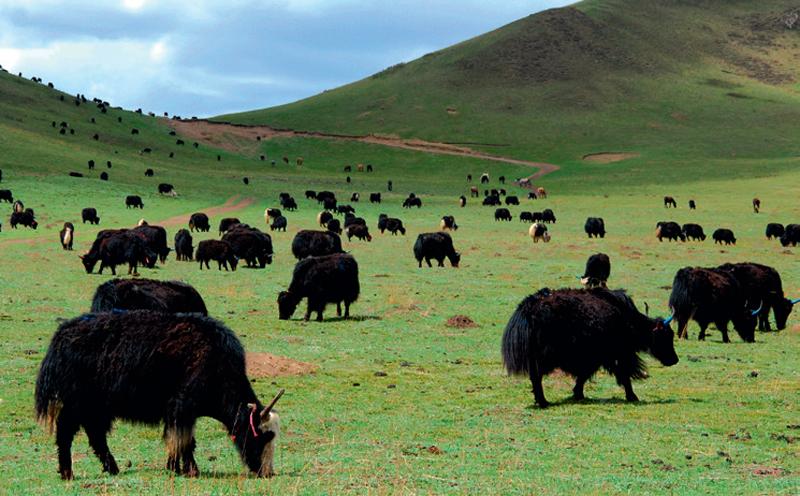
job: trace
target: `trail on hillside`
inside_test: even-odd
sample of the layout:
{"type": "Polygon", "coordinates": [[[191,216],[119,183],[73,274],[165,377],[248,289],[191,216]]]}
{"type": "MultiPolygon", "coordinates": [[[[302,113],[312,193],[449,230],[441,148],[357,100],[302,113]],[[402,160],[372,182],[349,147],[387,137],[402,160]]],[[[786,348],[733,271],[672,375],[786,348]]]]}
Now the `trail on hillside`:
{"type": "Polygon", "coordinates": [[[373,135],[349,135],[308,131],[299,131],[287,129],[278,129],[268,126],[254,126],[213,122],[205,120],[170,120],[168,124],[185,137],[234,152],[242,152],[242,139],[246,139],[250,142],[255,142],[257,138],[268,139],[283,137],[304,137],[357,142],[436,154],[466,157],[525,166],[539,169],[527,178],[534,188],[533,181],[560,169],[557,165],[546,163],[509,158],[478,151],[459,145],[415,139],[404,139],[396,137],[373,135]]]}
{"type": "MultiPolygon", "coordinates": [[[[245,198],[239,201],[239,195],[235,195],[227,200],[224,204],[199,210],[210,216],[217,216],[242,210],[255,203],[255,198],[245,198]]],[[[15,239],[0,241],[0,248],[9,246],[20,245],[25,245],[32,246],[47,243],[58,243],[58,237],[53,238],[49,230],[42,230],[47,235],[35,238],[15,239]]],[[[157,225],[164,227],[174,227],[182,225],[188,225],[188,220],[193,212],[178,215],[159,221],[152,221],[143,216],[150,224],[157,225]]],[[[62,225],[64,221],[59,221],[54,224],[58,226],[62,225]]],[[[87,238],[83,238],[84,241],[92,241],[87,238]]]]}

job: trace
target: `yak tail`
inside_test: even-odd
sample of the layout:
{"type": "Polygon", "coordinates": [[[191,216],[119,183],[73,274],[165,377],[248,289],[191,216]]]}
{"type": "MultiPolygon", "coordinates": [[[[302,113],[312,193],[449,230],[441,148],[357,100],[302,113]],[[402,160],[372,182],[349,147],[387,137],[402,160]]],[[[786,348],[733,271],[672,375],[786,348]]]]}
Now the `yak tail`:
{"type": "MultiPolygon", "coordinates": [[[[685,268],[678,271],[673,281],[672,290],[669,300],[669,304],[673,312],[674,318],[680,321],[688,321],[692,319],[696,311],[695,305],[692,300],[691,287],[693,280],[690,268],[685,268]]],[[[679,333],[685,332],[685,329],[680,329],[679,333]]]]}
{"type": "Polygon", "coordinates": [[[529,373],[530,362],[532,350],[533,326],[523,310],[524,301],[516,310],[509,321],[505,329],[502,340],[502,354],[505,367],[509,375],[520,375],[529,373]]]}
{"type": "Polygon", "coordinates": [[[61,412],[63,404],[59,397],[57,386],[59,379],[58,367],[53,356],[49,351],[43,362],[36,382],[35,391],[35,407],[37,419],[52,434],[55,429],[56,423],[61,412]]]}

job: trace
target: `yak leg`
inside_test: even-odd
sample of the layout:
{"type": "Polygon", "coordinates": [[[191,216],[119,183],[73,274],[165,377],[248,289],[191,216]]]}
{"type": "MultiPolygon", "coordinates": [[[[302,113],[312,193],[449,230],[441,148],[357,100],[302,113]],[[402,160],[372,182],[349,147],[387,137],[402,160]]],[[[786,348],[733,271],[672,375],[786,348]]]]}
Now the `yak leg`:
{"type": "Polygon", "coordinates": [[[542,384],[542,377],[538,370],[538,366],[535,360],[532,360],[529,366],[529,375],[532,386],[534,397],[537,404],[542,408],[546,408],[549,404],[544,395],[542,384]]]}
{"type": "Polygon", "coordinates": [[[767,332],[771,331],[771,326],[769,320],[769,315],[771,307],[766,305],[765,304],[765,308],[759,313],[759,330],[767,332]]]}
{"type": "Polygon", "coordinates": [[[717,322],[716,325],[722,334],[724,343],[729,343],[730,341],[727,328],[728,323],[726,322],[717,322]]]}
{"type": "Polygon", "coordinates": [[[589,377],[577,376],[575,385],[573,389],[573,398],[576,400],[585,400],[584,391],[584,386],[589,377]]]}
{"type": "Polygon", "coordinates": [[[438,267],[444,267],[444,258],[441,259],[437,261],[438,263],[438,267]]]}
{"type": "Polygon", "coordinates": [[[116,476],[120,471],[107,443],[107,434],[111,427],[110,422],[103,422],[102,424],[84,425],[84,429],[87,435],[89,443],[96,455],[103,465],[103,471],[116,476]]]}
{"type": "Polygon", "coordinates": [[[708,328],[708,323],[701,323],[699,324],[700,328],[700,331],[698,336],[698,340],[705,340],[706,332],[707,326],[708,328]]]}
{"type": "Polygon", "coordinates": [[[432,267],[431,261],[430,261],[431,259],[427,257],[426,256],[425,260],[428,266],[428,267],[432,267]]]}
{"type": "Polygon", "coordinates": [[[63,480],[73,480],[71,452],[71,446],[75,435],[79,429],[79,424],[67,416],[63,410],[58,417],[56,424],[56,442],[58,450],[59,472],[63,480]]]}
{"type": "Polygon", "coordinates": [[[638,402],[639,400],[633,390],[630,377],[626,375],[621,375],[617,374],[617,380],[618,384],[624,388],[626,396],[626,400],[630,402],[638,402]]]}
{"type": "Polygon", "coordinates": [[[342,314],[341,309],[341,302],[337,302],[337,317],[341,317],[342,314]]]}
{"type": "Polygon", "coordinates": [[[678,331],[678,338],[688,339],[688,329],[689,319],[687,318],[678,317],[677,319],[678,327],[677,325],[678,331]]]}
{"type": "Polygon", "coordinates": [[[349,319],[350,316],[349,313],[350,302],[349,302],[345,300],[344,305],[345,306],[344,317],[345,319],[349,319]]]}
{"type": "Polygon", "coordinates": [[[422,268],[422,259],[419,259],[418,262],[418,267],[421,268],[422,268]]]}

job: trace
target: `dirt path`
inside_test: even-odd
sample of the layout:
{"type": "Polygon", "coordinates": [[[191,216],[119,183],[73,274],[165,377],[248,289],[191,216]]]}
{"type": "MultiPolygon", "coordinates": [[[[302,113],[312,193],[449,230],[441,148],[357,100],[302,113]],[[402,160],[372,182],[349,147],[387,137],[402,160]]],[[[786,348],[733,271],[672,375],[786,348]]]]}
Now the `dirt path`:
{"type": "MultiPolygon", "coordinates": [[[[207,208],[199,210],[210,216],[217,216],[242,210],[255,203],[255,198],[245,198],[237,202],[239,196],[237,195],[230,198],[222,205],[207,208]]],[[[41,237],[20,239],[15,239],[0,241],[0,248],[17,245],[25,245],[32,246],[47,243],[58,243],[58,236],[53,238],[48,229],[42,230],[46,235],[41,237]]],[[[187,225],[191,213],[185,213],[160,221],[155,221],[149,222],[154,225],[159,225],[163,227],[175,227],[183,225],[187,225]]],[[[63,225],[63,221],[59,221],[53,225],[59,226],[63,225]]]]}
{"type": "Polygon", "coordinates": [[[458,145],[413,139],[402,139],[397,137],[372,135],[348,135],[272,128],[268,126],[250,126],[211,122],[206,120],[170,120],[168,124],[185,137],[235,152],[242,152],[242,139],[253,142],[259,137],[264,140],[279,137],[307,137],[358,142],[416,151],[445,155],[459,156],[532,167],[538,169],[537,172],[528,177],[532,188],[534,181],[560,168],[553,164],[514,159],[477,151],[470,148],[458,145]]]}

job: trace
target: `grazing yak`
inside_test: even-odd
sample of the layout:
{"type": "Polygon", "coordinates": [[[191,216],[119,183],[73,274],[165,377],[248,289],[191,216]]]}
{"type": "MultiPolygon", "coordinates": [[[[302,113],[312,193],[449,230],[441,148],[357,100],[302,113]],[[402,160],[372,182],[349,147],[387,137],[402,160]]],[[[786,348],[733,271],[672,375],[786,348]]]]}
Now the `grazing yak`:
{"type": "Polygon", "coordinates": [[[663,199],[664,207],[667,208],[677,208],[677,203],[675,199],[673,197],[669,196],[665,196],[663,199]]]}
{"type": "Polygon", "coordinates": [[[93,170],[95,167],[95,161],[93,160],[88,160],[87,164],[89,170],[93,170]]]}
{"type": "Polygon", "coordinates": [[[326,229],[330,232],[335,234],[340,235],[342,234],[342,230],[341,223],[338,219],[331,219],[326,225],[326,229]]]}
{"type": "Polygon", "coordinates": [[[375,203],[380,204],[381,202],[381,193],[370,193],[369,201],[374,204],[375,203]]]}
{"type": "Polygon", "coordinates": [[[219,228],[219,234],[221,235],[228,231],[232,227],[237,224],[240,224],[240,220],[237,218],[224,218],[220,221],[219,228]]]}
{"type": "Polygon", "coordinates": [[[190,233],[187,229],[180,229],[176,234],[174,238],[174,243],[176,255],[176,259],[179,261],[192,261],[194,248],[193,245],[193,239],[190,233]]]}
{"type": "Polygon", "coordinates": [[[790,224],[785,227],[785,232],[780,238],[780,242],[783,247],[793,246],[793,247],[800,243],[800,224],[790,224]]]}
{"type": "Polygon", "coordinates": [[[360,194],[356,192],[352,193],[350,201],[353,202],[359,202],[360,196],[360,194]]]}
{"type": "Polygon", "coordinates": [[[244,350],[235,333],[219,322],[201,315],[162,313],[146,309],[127,312],[87,314],[61,324],[53,337],[39,372],[35,389],[35,409],[40,421],[55,431],[60,475],[63,480],[73,480],[71,444],[75,435],[82,426],[93,449],[107,474],[118,475],[119,468],[107,444],[107,436],[116,418],[153,426],[164,422],[164,438],[168,449],[167,469],[188,476],[199,476],[199,470],[194,458],[195,441],[194,432],[197,417],[208,416],[217,419],[225,426],[244,463],[257,475],[267,477],[274,475],[273,458],[279,427],[278,415],[270,410],[280,394],[266,408],[259,402],[246,375],[244,350]]]}
{"type": "Polygon", "coordinates": [[[772,238],[778,239],[782,237],[785,233],[785,229],[783,225],[778,223],[769,223],[766,228],[766,235],[767,239],[774,239],[772,238]]]}
{"type": "Polygon", "coordinates": [[[699,339],[704,340],[707,327],[712,322],[722,334],[724,343],[730,342],[727,329],[728,323],[732,322],[736,331],[745,342],[754,342],[754,334],[757,314],[762,310],[763,301],[747,301],[747,292],[733,275],[727,271],[694,267],[685,267],[677,272],[673,281],[669,305],[678,324],[678,336],[688,338],[687,326],[690,320],[697,322],[700,327],[699,339]]]}
{"type": "Polygon", "coordinates": [[[499,196],[495,195],[487,195],[482,201],[482,205],[485,206],[498,206],[502,204],[501,200],[500,200],[499,196]]]}
{"type": "Polygon", "coordinates": [[[519,200],[517,196],[506,196],[505,200],[505,204],[509,206],[512,205],[520,205],[519,200]]]}
{"type": "Polygon", "coordinates": [[[12,213],[21,213],[25,211],[25,208],[23,202],[19,200],[15,200],[12,206],[12,213]]]}
{"type": "Polygon", "coordinates": [[[354,237],[363,241],[371,242],[372,238],[368,231],[368,226],[361,224],[352,224],[347,227],[346,233],[347,235],[348,241],[351,241],[353,237],[354,237]]]}
{"type": "Polygon", "coordinates": [[[454,231],[458,230],[458,226],[455,221],[454,216],[443,216],[440,222],[440,230],[449,230],[454,231]]]}
{"type": "Polygon", "coordinates": [[[716,244],[735,245],[736,243],[736,239],[732,230],[723,228],[715,230],[712,236],[716,244]]]}
{"type": "Polygon", "coordinates": [[[367,225],[366,220],[360,217],[356,217],[355,215],[349,213],[345,215],[344,223],[344,227],[346,228],[352,225],[356,224],[365,226],[367,225]]]}
{"type": "Polygon", "coordinates": [[[146,168],[145,175],[147,177],[153,177],[154,175],[154,171],[152,168],[148,168],[147,170],[146,168]]]}
{"type": "Polygon", "coordinates": [[[99,224],[100,220],[97,214],[97,210],[91,207],[83,208],[81,213],[82,219],[82,224],[88,222],[93,225],[99,224]]]}
{"type": "Polygon", "coordinates": [[[420,198],[416,197],[409,197],[403,201],[402,207],[405,208],[410,208],[414,207],[421,208],[422,204],[422,202],[420,198]]]}
{"type": "Polygon", "coordinates": [[[238,259],[235,255],[232,247],[228,242],[216,240],[204,240],[198,244],[195,256],[200,265],[200,270],[202,270],[204,264],[210,271],[209,261],[213,260],[218,263],[218,270],[222,270],[223,266],[227,272],[229,267],[234,272],[238,263],[238,259]]]}
{"type": "Polygon", "coordinates": [[[323,203],[323,208],[326,210],[331,211],[335,211],[337,208],[337,200],[334,198],[325,198],[322,203],[323,203]]]}
{"type": "Polygon", "coordinates": [[[278,216],[280,217],[275,218],[270,226],[270,231],[281,231],[286,232],[288,224],[287,218],[283,216],[278,216]]]}
{"type": "Polygon", "coordinates": [[[482,184],[488,184],[490,179],[489,174],[487,173],[483,173],[480,178],[481,185],[482,184]]]}
{"type": "Polygon", "coordinates": [[[59,238],[63,249],[70,251],[73,249],[74,235],[74,225],[69,222],[65,222],[63,227],[59,234],[59,238]]]}
{"type": "Polygon", "coordinates": [[[537,200],[537,196],[536,192],[531,191],[530,193],[529,191],[527,198],[531,200],[537,200]]]}
{"type": "Polygon", "coordinates": [[[752,201],[752,205],[753,207],[754,213],[760,213],[761,203],[760,199],[756,198],[755,197],[752,201]]]}
{"type": "Polygon", "coordinates": [[[128,195],[125,200],[126,208],[136,208],[143,209],[144,205],[140,196],[136,195],[128,195]]]}
{"type": "Polygon", "coordinates": [[[68,176],[78,178],[82,178],[85,176],[81,173],[77,172],[72,171],[74,172],[69,172],[68,176]]]}
{"type": "Polygon", "coordinates": [[[360,291],[357,262],[352,255],[344,253],[336,253],[328,255],[310,257],[299,261],[296,265],[293,274],[292,280],[287,290],[280,293],[278,297],[279,319],[288,321],[303,298],[307,298],[307,308],[304,318],[305,322],[309,320],[312,312],[317,312],[317,322],[322,322],[324,309],[328,303],[335,303],[337,307],[337,316],[342,316],[341,304],[344,303],[344,318],[348,320],[350,305],[358,299],[360,291]]]}
{"type": "Polygon", "coordinates": [[[328,199],[333,200],[334,204],[336,201],[336,197],[334,193],[330,191],[319,191],[316,196],[316,200],[320,203],[324,203],[326,199],[328,199]]]}
{"type": "Polygon", "coordinates": [[[495,221],[511,221],[513,218],[510,212],[507,208],[497,208],[494,214],[495,221]]]}
{"type": "Polygon", "coordinates": [[[291,246],[292,254],[299,260],[312,256],[318,257],[343,252],[340,238],[337,234],[325,231],[301,230],[295,235],[291,246]]]}
{"type": "Polygon", "coordinates": [[[539,187],[536,192],[538,197],[542,199],[546,199],[547,197],[547,193],[544,187],[539,187]]]}
{"type": "Polygon", "coordinates": [[[696,204],[695,200],[691,199],[690,199],[688,203],[689,209],[691,210],[695,210],[696,208],[696,204]]]}
{"type": "Polygon", "coordinates": [[[293,211],[297,210],[298,207],[296,202],[294,198],[290,196],[282,198],[281,197],[280,205],[288,211],[293,211]]]}
{"type": "Polygon", "coordinates": [[[551,236],[546,225],[538,222],[536,222],[530,227],[528,232],[534,243],[538,243],[540,240],[547,243],[551,240],[551,236]]]}
{"type": "Polygon", "coordinates": [[[108,173],[106,172],[102,172],[99,177],[101,179],[99,180],[108,181],[109,177],[108,173]]]}
{"type": "Polygon", "coordinates": [[[99,275],[106,267],[111,269],[112,275],[116,275],[116,266],[128,263],[128,274],[138,275],[137,269],[139,265],[150,266],[155,263],[157,256],[148,246],[144,239],[139,235],[128,229],[106,230],[99,232],[89,251],[80,257],[87,273],[91,274],[98,261],[100,262],[99,275]]]}
{"type": "MultiPolygon", "coordinates": [[[[143,225],[140,220],[140,225],[130,231],[141,237],[146,244],[150,251],[156,254],[161,263],[165,263],[168,255],[171,250],[168,246],[166,229],[160,226],[149,225],[145,222],[143,225]]],[[[151,268],[155,265],[155,259],[153,259],[151,264],[147,266],[151,268]]]]}
{"type": "Polygon", "coordinates": [[[519,218],[520,222],[533,222],[533,213],[524,211],[520,213],[519,218]]]}
{"type": "Polygon", "coordinates": [[[444,259],[447,258],[450,262],[452,267],[458,267],[461,257],[460,253],[456,252],[454,248],[451,236],[443,232],[436,232],[432,233],[423,233],[418,236],[413,248],[414,255],[418,263],[419,268],[421,269],[423,258],[428,266],[432,268],[431,259],[437,260],[439,267],[444,267],[444,259]]]}
{"type": "Polygon", "coordinates": [[[459,198],[459,205],[462,209],[463,208],[466,206],[467,202],[467,198],[463,195],[462,194],[459,198]]]}
{"type": "Polygon", "coordinates": [[[316,199],[317,194],[316,191],[312,190],[306,190],[304,194],[306,199],[312,199],[312,200],[316,199]]]}
{"type": "Polygon", "coordinates": [[[600,287],[607,288],[607,282],[610,276],[611,267],[609,256],[603,253],[598,253],[589,257],[586,264],[583,276],[581,276],[580,282],[588,288],[600,287]]]}
{"type": "Polygon", "coordinates": [[[355,212],[355,208],[350,205],[338,205],[336,208],[336,213],[339,215],[354,214],[355,212]]]}
{"type": "Polygon", "coordinates": [[[36,230],[38,226],[38,222],[36,221],[34,216],[31,211],[27,211],[21,212],[16,212],[12,213],[9,222],[12,229],[16,229],[18,224],[28,228],[36,230]]]}
{"type": "Polygon", "coordinates": [[[189,222],[189,227],[192,232],[196,230],[199,232],[206,232],[210,231],[210,223],[209,218],[206,214],[201,212],[191,214],[189,222]]]}
{"type": "Polygon", "coordinates": [[[4,190],[0,190],[0,201],[4,201],[9,203],[13,203],[14,199],[13,198],[12,191],[7,189],[2,189],[4,190]]]}
{"type": "Polygon", "coordinates": [[[136,278],[138,279],[118,279],[110,280],[98,286],[92,300],[90,312],[95,313],[125,310],[148,310],[169,313],[198,313],[204,315],[209,315],[204,301],[200,294],[191,286],[182,282],[174,281],[162,281],[136,278]]]}
{"type": "Polygon", "coordinates": [[[706,241],[706,236],[701,226],[697,224],[693,223],[688,223],[683,225],[681,231],[687,240],[698,241],[706,241]]]}
{"type": "Polygon", "coordinates": [[[773,310],[777,330],[785,329],[788,318],[794,306],[800,299],[790,300],[784,296],[781,277],[777,270],[771,267],[754,263],[740,263],[719,265],[718,270],[729,273],[734,276],[739,283],[747,302],[762,302],[761,310],[758,314],[758,328],[762,331],[770,331],[769,312],[773,310]]]}
{"type": "Polygon", "coordinates": [[[556,218],[552,209],[544,209],[542,212],[542,218],[541,220],[545,223],[556,223],[556,218]]]}
{"type": "Polygon", "coordinates": [[[255,228],[248,227],[241,224],[230,229],[222,236],[221,241],[229,243],[236,258],[245,260],[248,267],[253,268],[257,267],[264,268],[272,262],[274,252],[271,237],[267,234],[255,228]]]}
{"type": "Polygon", "coordinates": [[[673,320],[653,319],[641,313],[628,295],[622,290],[611,291],[601,288],[586,290],[565,289],[553,290],[545,288],[523,300],[510,319],[504,331],[501,348],[505,368],[509,375],[527,374],[532,384],[534,399],[542,409],[550,405],[543,392],[542,378],[558,368],[575,377],[576,381],[573,391],[573,400],[584,400],[584,385],[602,368],[616,377],[617,383],[625,390],[626,401],[632,402],[639,401],[631,385],[631,379],[643,379],[647,377],[646,366],[638,353],[647,352],[666,366],[672,366],[679,361],[673,345],[673,331],[668,324],[673,320]]]}
{"type": "Polygon", "coordinates": [[[158,190],[159,194],[166,195],[176,196],[177,195],[175,191],[174,187],[172,184],[164,183],[160,183],[158,186],[158,190]]]}
{"type": "Polygon", "coordinates": [[[473,187],[470,188],[470,193],[471,197],[478,198],[480,194],[479,191],[478,187],[473,186],[473,187]]]}
{"type": "Polygon", "coordinates": [[[605,226],[603,218],[589,217],[587,219],[584,227],[585,231],[589,238],[597,237],[604,238],[606,233],[605,226]]]}
{"type": "Polygon", "coordinates": [[[679,239],[684,242],[686,241],[686,237],[682,231],[680,226],[676,222],[668,221],[661,221],[656,224],[656,236],[661,243],[665,237],[670,241],[676,241],[679,239]]]}
{"type": "Polygon", "coordinates": [[[333,214],[328,211],[321,211],[317,216],[317,222],[320,226],[324,228],[327,224],[329,221],[333,219],[333,214]]]}

